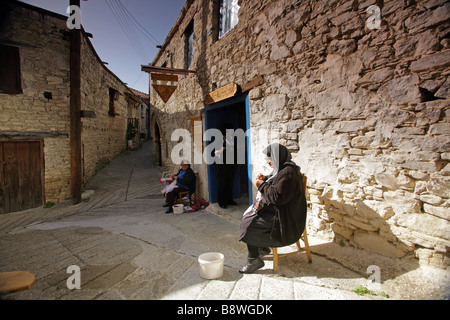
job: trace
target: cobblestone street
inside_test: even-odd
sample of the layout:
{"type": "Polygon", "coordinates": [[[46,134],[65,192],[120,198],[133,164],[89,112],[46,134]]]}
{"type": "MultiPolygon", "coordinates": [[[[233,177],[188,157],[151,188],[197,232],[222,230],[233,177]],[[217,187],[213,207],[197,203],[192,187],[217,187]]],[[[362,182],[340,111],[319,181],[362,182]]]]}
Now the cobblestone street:
{"type": "Polygon", "coordinates": [[[264,268],[251,275],[241,275],[237,269],[246,261],[246,246],[238,241],[239,223],[236,213],[219,212],[214,203],[208,209],[182,215],[164,214],[164,200],[160,193],[160,170],[152,165],[151,143],[147,142],[140,150],[125,152],[96,174],[87,185],[85,194],[91,194],[80,204],[72,207],[67,203],[58,204],[51,208],[39,208],[0,216],[0,271],[26,270],[36,275],[35,285],[29,290],[9,295],[17,299],[89,299],[176,299],[183,300],[206,299],[245,299],[260,300],[283,299],[387,299],[379,293],[384,290],[392,299],[434,299],[448,297],[448,274],[443,270],[420,267],[414,262],[400,264],[391,259],[385,258],[352,248],[346,248],[311,237],[310,243],[314,261],[309,265],[305,253],[282,258],[278,275],[272,273],[272,261],[267,260],[264,268]],[[203,252],[219,251],[225,255],[224,275],[215,281],[200,278],[197,257],[203,252]],[[72,265],[81,267],[81,289],[69,290],[67,286],[67,268],[72,265]],[[381,284],[374,283],[368,286],[366,270],[369,265],[379,265],[381,272],[381,284]],[[360,286],[367,286],[374,291],[373,295],[357,295],[353,290],[360,286]]]}

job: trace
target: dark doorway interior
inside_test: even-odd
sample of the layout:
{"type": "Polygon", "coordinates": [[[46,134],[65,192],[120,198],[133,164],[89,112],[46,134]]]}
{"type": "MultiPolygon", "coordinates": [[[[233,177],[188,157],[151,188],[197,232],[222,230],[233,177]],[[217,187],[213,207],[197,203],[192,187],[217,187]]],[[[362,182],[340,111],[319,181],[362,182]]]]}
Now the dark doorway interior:
{"type": "Polygon", "coordinates": [[[155,165],[158,166],[162,166],[162,154],[161,139],[160,130],[159,126],[157,122],[155,122],[155,128],[154,153],[154,157],[155,165]]]}
{"type": "MultiPolygon", "coordinates": [[[[221,130],[226,123],[231,123],[235,129],[242,129],[243,132],[247,132],[249,128],[248,98],[246,94],[241,96],[225,100],[215,104],[205,107],[205,129],[216,129],[221,130]]],[[[252,203],[251,187],[251,168],[249,146],[249,137],[245,137],[244,144],[245,159],[243,164],[237,164],[234,178],[233,193],[233,198],[236,199],[245,197],[249,199],[249,203],[252,203]]],[[[210,203],[217,202],[218,198],[217,164],[213,163],[208,165],[208,180],[210,203]]],[[[214,140],[206,143],[208,144],[214,142],[214,140]]],[[[234,142],[237,143],[237,138],[234,142]]]]}

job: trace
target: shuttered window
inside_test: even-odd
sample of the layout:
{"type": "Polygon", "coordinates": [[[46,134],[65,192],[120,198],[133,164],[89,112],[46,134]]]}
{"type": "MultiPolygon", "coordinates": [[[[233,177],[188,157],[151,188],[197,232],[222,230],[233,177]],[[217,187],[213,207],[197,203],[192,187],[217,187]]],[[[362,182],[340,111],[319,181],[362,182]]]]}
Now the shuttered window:
{"type": "Polygon", "coordinates": [[[20,62],[19,48],[0,44],[0,93],[13,94],[18,94],[22,93],[21,83],[20,62]]]}
{"type": "Polygon", "coordinates": [[[191,22],[187,28],[185,32],[186,42],[186,69],[190,69],[190,68],[192,64],[194,52],[194,34],[193,23],[191,22]]]}

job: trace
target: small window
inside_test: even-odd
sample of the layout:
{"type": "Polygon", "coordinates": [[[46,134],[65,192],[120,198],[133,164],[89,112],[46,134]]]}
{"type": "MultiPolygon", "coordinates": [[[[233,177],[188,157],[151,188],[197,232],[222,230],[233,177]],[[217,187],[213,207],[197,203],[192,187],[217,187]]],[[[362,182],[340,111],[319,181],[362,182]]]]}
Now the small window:
{"type": "Polygon", "coordinates": [[[194,42],[194,36],[193,23],[192,21],[186,29],[185,33],[186,43],[185,48],[186,46],[186,69],[190,69],[193,60],[194,42]]]}
{"type": "Polygon", "coordinates": [[[13,94],[18,94],[22,93],[21,82],[20,61],[19,48],[0,44],[0,93],[13,94]]]}
{"type": "Polygon", "coordinates": [[[118,93],[115,89],[109,88],[109,109],[108,113],[110,116],[114,116],[116,115],[114,102],[118,99],[118,93]]]}
{"type": "Polygon", "coordinates": [[[221,38],[238,24],[238,12],[240,8],[238,4],[238,0],[219,0],[219,39],[221,38]]]}

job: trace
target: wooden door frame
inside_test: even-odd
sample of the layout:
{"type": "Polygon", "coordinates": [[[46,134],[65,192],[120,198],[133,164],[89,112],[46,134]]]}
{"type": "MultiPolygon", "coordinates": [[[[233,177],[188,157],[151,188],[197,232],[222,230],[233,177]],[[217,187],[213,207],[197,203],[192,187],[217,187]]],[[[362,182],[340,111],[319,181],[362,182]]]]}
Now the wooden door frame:
{"type": "MultiPolygon", "coordinates": [[[[243,104],[243,110],[245,113],[245,129],[248,133],[250,129],[250,118],[249,99],[248,94],[243,94],[241,95],[227,99],[221,101],[204,107],[205,125],[205,131],[213,127],[210,122],[208,118],[211,114],[215,110],[238,104],[243,104]]],[[[248,189],[249,199],[249,205],[253,204],[253,187],[251,178],[252,176],[251,148],[251,138],[248,134],[246,138],[247,150],[247,156],[246,160],[247,164],[248,189]]],[[[218,193],[212,189],[217,185],[217,173],[212,168],[213,166],[207,164],[208,180],[208,185],[209,199],[211,204],[216,199],[212,197],[213,193],[218,193]]],[[[210,142],[206,142],[207,146],[210,142]]]]}

